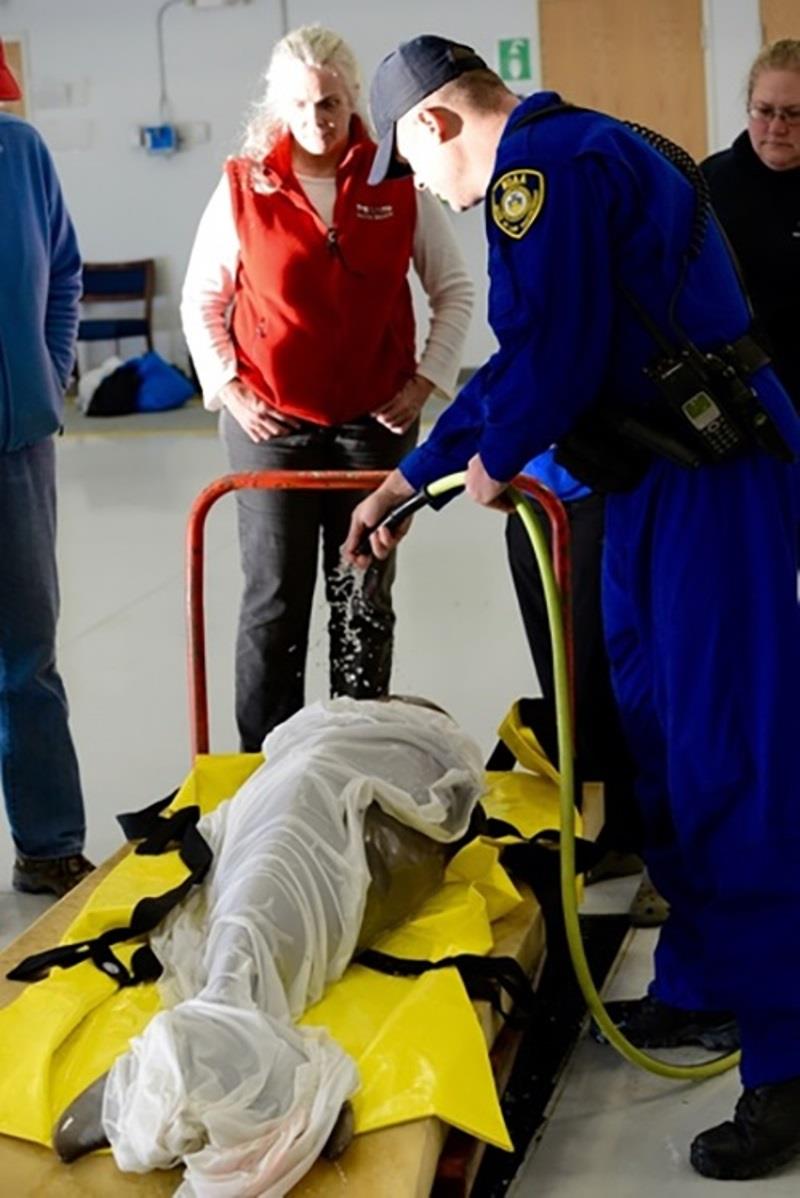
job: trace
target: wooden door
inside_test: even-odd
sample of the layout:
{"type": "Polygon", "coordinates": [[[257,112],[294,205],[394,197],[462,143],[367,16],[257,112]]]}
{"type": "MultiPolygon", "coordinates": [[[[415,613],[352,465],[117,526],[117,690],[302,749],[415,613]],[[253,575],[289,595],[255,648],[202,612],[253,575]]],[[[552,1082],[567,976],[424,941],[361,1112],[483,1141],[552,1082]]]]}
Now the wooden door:
{"type": "Polygon", "coordinates": [[[800,39],[800,0],[760,0],[761,22],[764,42],[767,43],[784,38],[800,39]]]}
{"type": "Polygon", "coordinates": [[[698,160],[707,152],[706,100],[703,49],[702,0],[539,0],[539,13],[543,87],[559,91],[567,99],[656,129],[687,149],[698,160]]]}

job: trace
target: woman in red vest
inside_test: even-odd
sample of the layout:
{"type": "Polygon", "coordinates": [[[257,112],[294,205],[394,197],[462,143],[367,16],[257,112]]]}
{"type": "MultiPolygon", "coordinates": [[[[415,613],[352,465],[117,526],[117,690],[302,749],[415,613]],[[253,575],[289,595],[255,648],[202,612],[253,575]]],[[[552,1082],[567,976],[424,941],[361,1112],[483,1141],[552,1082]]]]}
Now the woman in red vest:
{"type": "MultiPolygon", "coordinates": [[[[339,36],[317,25],[290,32],[275,47],[266,76],[266,89],[247,127],[240,155],[230,160],[200,222],[183,290],[182,323],[207,407],[221,411],[221,430],[232,470],[297,469],[381,469],[394,467],[416,442],[421,407],[434,388],[453,394],[474,291],[447,217],[436,199],[415,189],[410,178],[390,179],[374,188],[366,183],[375,148],[359,108],[359,70],[353,54],[339,36]],[[412,264],[431,303],[430,331],[418,359],[408,273],[412,264]]],[[[359,492],[237,492],[241,559],[245,579],[236,650],[236,711],[242,749],[257,750],[267,732],[302,706],[309,625],[321,533],[330,625],[330,694],[372,699],[388,692],[395,618],[390,601],[395,562],[374,562],[363,579],[340,568],[340,551],[359,492]]]]}

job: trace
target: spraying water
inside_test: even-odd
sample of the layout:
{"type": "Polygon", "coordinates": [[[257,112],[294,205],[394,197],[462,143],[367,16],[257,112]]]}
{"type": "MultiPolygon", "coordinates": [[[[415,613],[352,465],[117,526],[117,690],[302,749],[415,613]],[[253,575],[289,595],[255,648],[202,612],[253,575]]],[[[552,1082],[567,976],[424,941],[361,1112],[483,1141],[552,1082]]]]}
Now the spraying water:
{"type": "Polygon", "coordinates": [[[381,585],[382,577],[380,569],[372,563],[365,571],[342,562],[328,578],[327,592],[330,609],[329,632],[331,651],[331,697],[346,695],[356,698],[369,698],[384,694],[388,690],[393,639],[394,616],[387,595],[381,585]]]}

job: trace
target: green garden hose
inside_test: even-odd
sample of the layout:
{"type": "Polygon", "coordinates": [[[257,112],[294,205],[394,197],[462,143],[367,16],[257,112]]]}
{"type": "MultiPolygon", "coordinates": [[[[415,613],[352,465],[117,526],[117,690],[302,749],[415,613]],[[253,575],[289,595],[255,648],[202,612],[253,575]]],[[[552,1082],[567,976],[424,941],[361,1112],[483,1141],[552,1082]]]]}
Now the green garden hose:
{"type": "MultiPolygon", "coordinates": [[[[557,729],[560,770],[560,871],[561,895],[569,950],[577,981],[592,1016],[608,1042],[628,1061],[656,1075],[679,1080],[699,1081],[722,1074],[739,1063],[740,1053],[736,1052],[698,1064],[684,1065],[667,1063],[632,1045],[610,1019],[591,976],[581,937],[577,905],[575,865],[574,750],[572,719],[560,601],[550,556],[540,523],[531,506],[519,491],[512,487],[506,492],[526,530],[542,577],[553,649],[557,729]]],[[[462,472],[443,477],[425,489],[433,498],[464,484],[466,475],[462,472]]]]}

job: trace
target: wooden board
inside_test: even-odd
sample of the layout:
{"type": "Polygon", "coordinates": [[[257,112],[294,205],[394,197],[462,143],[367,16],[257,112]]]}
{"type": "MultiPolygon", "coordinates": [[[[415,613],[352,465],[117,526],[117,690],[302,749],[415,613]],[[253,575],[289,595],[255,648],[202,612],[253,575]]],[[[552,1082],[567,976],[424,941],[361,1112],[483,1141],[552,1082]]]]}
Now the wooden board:
{"type": "Polygon", "coordinates": [[[761,0],[760,8],[763,39],[765,43],[785,38],[800,39],[800,5],[797,0],[761,0]]]}
{"type": "MultiPolygon", "coordinates": [[[[430,1192],[448,1128],[434,1117],[356,1137],[341,1160],[333,1164],[320,1160],[291,1193],[297,1198],[422,1198],[430,1192]]],[[[0,1171],[4,1193],[32,1198],[159,1198],[173,1194],[181,1177],[180,1170],[153,1172],[144,1175],[122,1174],[108,1153],[89,1156],[66,1167],[48,1148],[0,1135],[0,1171]]],[[[6,981],[5,973],[24,956],[54,946],[83,906],[95,886],[129,850],[126,846],[46,913],[0,954],[0,1008],[21,993],[19,984],[6,981]]],[[[497,939],[495,954],[515,956],[532,976],[544,958],[545,939],[543,918],[538,903],[528,891],[524,903],[495,925],[497,939]]],[[[499,1020],[484,1002],[476,1006],[488,1044],[493,1042],[499,1029],[499,1020]]]]}
{"type": "Polygon", "coordinates": [[[539,0],[540,39],[543,87],[560,92],[564,99],[654,128],[684,147],[699,161],[707,152],[705,76],[702,40],[702,0],[649,0],[635,4],[630,0],[539,0]]]}

